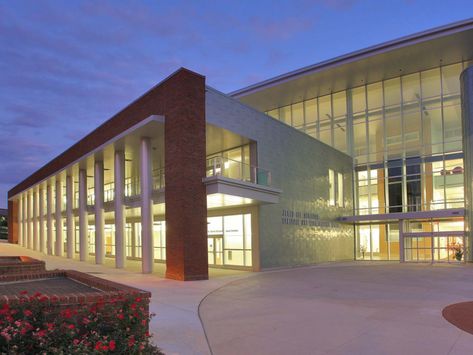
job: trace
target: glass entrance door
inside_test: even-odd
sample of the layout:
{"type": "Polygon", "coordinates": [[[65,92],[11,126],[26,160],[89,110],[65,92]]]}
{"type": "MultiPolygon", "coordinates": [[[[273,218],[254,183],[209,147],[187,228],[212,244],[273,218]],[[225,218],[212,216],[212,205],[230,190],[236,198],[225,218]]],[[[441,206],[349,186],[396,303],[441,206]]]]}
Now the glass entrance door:
{"type": "Polygon", "coordinates": [[[432,263],[437,262],[446,262],[450,263],[455,262],[460,262],[464,261],[465,244],[464,235],[457,232],[445,233],[435,233],[428,235],[425,233],[411,233],[405,236],[404,237],[404,256],[406,262],[428,262],[432,263]]]}
{"type": "Polygon", "coordinates": [[[208,263],[212,265],[223,265],[223,236],[217,236],[213,235],[208,237],[208,263]]]}

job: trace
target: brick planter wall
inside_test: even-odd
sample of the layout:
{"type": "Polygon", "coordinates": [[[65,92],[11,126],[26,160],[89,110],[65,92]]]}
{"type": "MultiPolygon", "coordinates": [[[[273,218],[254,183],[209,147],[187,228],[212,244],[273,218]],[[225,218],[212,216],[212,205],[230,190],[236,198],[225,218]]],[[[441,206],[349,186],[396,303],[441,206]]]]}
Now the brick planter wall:
{"type": "MultiPolygon", "coordinates": [[[[97,289],[97,292],[93,293],[67,292],[63,293],[44,293],[42,294],[50,299],[54,298],[58,300],[57,305],[64,306],[70,307],[76,305],[87,303],[94,303],[100,301],[105,301],[110,300],[122,295],[133,295],[137,297],[141,297],[148,304],[151,297],[151,293],[143,290],[128,286],[80,272],[72,270],[54,270],[25,274],[12,274],[0,276],[0,285],[10,282],[27,281],[43,279],[66,278],[76,281],[89,287],[97,289]]],[[[0,304],[7,303],[9,304],[19,302],[20,295],[16,294],[5,294],[0,296],[0,304]]]]}
{"type": "Polygon", "coordinates": [[[14,353],[43,353],[44,349],[59,349],[61,353],[70,353],[71,346],[80,346],[80,353],[88,353],[95,350],[102,351],[114,350],[116,345],[118,353],[145,353],[162,354],[149,341],[149,302],[152,293],[73,270],[54,270],[22,274],[12,274],[0,276],[0,321],[2,332],[0,339],[0,353],[8,353],[12,345],[20,351],[14,353]]]}
{"type": "Polygon", "coordinates": [[[14,274],[25,274],[43,272],[45,271],[45,262],[43,261],[32,258],[25,256],[14,256],[12,257],[0,257],[0,276],[14,274]]]}

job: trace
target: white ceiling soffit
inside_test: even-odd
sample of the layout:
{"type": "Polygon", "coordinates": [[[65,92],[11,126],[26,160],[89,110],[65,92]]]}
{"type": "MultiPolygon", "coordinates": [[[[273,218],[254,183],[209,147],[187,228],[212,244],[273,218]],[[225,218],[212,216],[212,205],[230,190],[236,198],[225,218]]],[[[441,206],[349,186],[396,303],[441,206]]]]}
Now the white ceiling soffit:
{"type": "Polygon", "coordinates": [[[473,18],[465,21],[459,22],[412,35],[371,47],[290,72],[228,94],[261,111],[269,110],[276,107],[311,98],[378,81],[435,67],[440,64],[445,65],[473,59],[473,18]]]}

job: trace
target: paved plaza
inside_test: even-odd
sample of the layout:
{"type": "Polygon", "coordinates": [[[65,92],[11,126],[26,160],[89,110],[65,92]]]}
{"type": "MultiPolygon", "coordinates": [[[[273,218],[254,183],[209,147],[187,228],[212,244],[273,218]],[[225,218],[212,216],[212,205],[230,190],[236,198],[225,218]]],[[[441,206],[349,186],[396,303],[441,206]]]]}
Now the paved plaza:
{"type": "Polygon", "coordinates": [[[449,304],[473,299],[473,266],[433,265],[420,265],[392,263],[360,263],[324,265],[269,273],[262,273],[250,278],[234,281],[207,296],[201,305],[200,312],[214,354],[358,354],[362,355],[401,354],[427,354],[431,355],[462,354],[473,354],[473,336],[458,329],[442,318],[441,310],[449,304]]]}
{"type": "Polygon", "coordinates": [[[139,273],[140,263],[136,261],[129,262],[125,270],[113,269],[113,259],[108,259],[104,266],[56,257],[44,255],[15,245],[0,242],[0,255],[25,255],[45,260],[47,269],[75,269],[152,292],[151,309],[156,315],[151,324],[155,342],[168,354],[316,354],[472,354],[473,336],[458,329],[442,318],[441,311],[447,304],[473,300],[473,265],[442,265],[356,262],[327,264],[317,266],[257,273],[210,269],[210,281],[182,282],[164,279],[164,265],[157,263],[155,273],[146,275],[139,273]]]}

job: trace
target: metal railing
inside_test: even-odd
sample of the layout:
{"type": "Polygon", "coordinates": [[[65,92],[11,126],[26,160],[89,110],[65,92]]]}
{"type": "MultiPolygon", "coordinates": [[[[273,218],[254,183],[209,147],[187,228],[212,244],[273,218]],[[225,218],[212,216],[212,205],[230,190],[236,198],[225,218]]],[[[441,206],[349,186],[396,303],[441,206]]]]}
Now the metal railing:
{"type": "Polygon", "coordinates": [[[453,198],[453,199],[433,201],[429,203],[407,204],[403,205],[389,206],[381,206],[365,207],[355,208],[354,211],[355,215],[385,214],[388,213],[405,212],[432,211],[444,209],[460,208],[464,208],[465,203],[463,198],[453,198]]]}
{"type": "MultiPolygon", "coordinates": [[[[271,171],[230,159],[221,157],[213,157],[206,160],[206,176],[223,176],[229,178],[271,187],[271,171]]],[[[139,195],[141,191],[140,186],[140,181],[139,177],[129,177],[125,179],[125,196],[129,197],[139,195]]],[[[165,168],[160,168],[152,170],[152,189],[155,191],[165,188],[165,168]]],[[[114,183],[104,184],[104,202],[114,201],[114,183]]],[[[95,197],[94,188],[89,188],[87,195],[87,205],[95,205],[95,197]]],[[[78,202],[78,193],[76,193],[76,199],[78,202]]]]}
{"type": "Polygon", "coordinates": [[[206,166],[206,177],[217,176],[221,176],[229,178],[253,183],[266,186],[271,186],[272,182],[270,171],[235,160],[234,160],[218,156],[207,159],[206,166]]]}

